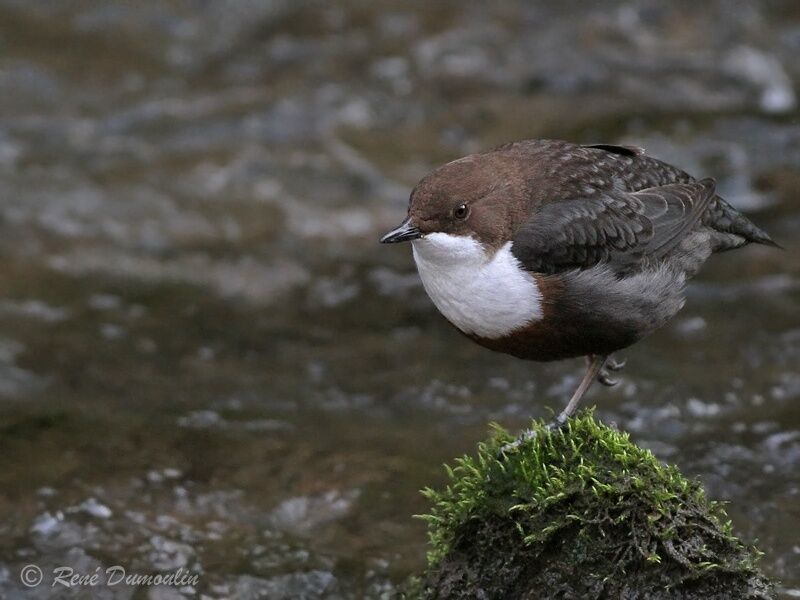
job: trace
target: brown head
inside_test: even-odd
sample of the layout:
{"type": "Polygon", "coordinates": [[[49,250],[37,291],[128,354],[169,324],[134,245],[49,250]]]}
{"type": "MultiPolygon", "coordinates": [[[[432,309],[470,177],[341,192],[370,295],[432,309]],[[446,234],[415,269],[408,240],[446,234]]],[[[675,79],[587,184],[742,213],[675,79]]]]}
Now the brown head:
{"type": "Polygon", "coordinates": [[[416,239],[432,233],[446,233],[451,235],[472,237],[489,249],[497,249],[510,239],[517,224],[521,222],[527,212],[524,197],[520,192],[521,177],[514,177],[514,164],[504,159],[504,155],[497,153],[488,153],[467,156],[438,168],[420,181],[411,194],[407,218],[401,225],[388,233],[381,239],[381,243],[393,243],[416,239]]]}

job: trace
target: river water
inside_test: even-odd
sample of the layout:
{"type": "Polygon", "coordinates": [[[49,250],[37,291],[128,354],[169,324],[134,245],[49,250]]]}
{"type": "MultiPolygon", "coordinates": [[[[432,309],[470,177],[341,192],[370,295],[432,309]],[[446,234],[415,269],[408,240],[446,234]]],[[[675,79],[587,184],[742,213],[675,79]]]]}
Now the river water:
{"type": "Polygon", "coordinates": [[[691,286],[687,306],[670,326],[623,354],[629,362],[619,387],[590,392],[598,415],[704,484],[712,497],[726,501],[737,532],[764,552],[763,570],[778,581],[781,598],[800,598],[800,94],[800,10],[795,2],[584,2],[544,3],[221,1],[0,1],[0,597],[5,598],[318,598],[382,598],[424,565],[425,529],[412,515],[428,508],[418,489],[444,482],[442,463],[474,448],[493,420],[516,430],[561,408],[582,374],[583,362],[526,363],[473,346],[445,324],[423,292],[407,247],[378,247],[378,235],[401,220],[412,184],[439,163],[510,140],[537,136],[637,145],[698,175],[716,177],[722,194],[785,245],[784,252],[757,246],[713,258],[691,286]],[[54,567],[89,573],[118,564],[132,574],[187,570],[200,576],[196,586],[50,588],[54,567]],[[18,575],[28,563],[43,569],[45,583],[28,589],[18,575]]]}

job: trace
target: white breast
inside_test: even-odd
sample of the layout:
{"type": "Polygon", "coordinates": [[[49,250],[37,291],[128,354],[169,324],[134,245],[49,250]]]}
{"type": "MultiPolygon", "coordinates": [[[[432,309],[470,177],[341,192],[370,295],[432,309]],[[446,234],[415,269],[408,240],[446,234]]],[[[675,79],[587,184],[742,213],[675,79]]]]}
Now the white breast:
{"type": "Polygon", "coordinates": [[[436,306],[445,317],[463,332],[487,338],[502,337],[542,317],[542,296],[534,278],[523,270],[518,260],[511,254],[511,241],[493,254],[487,254],[482,245],[471,237],[434,233],[412,242],[414,258],[425,289],[436,306]]]}

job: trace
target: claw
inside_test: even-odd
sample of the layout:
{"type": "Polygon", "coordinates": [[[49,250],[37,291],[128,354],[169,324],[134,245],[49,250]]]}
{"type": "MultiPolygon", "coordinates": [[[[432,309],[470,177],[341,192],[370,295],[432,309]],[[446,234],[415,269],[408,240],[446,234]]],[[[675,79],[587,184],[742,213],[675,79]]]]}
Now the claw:
{"type": "Polygon", "coordinates": [[[611,387],[617,385],[619,381],[618,379],[611,378],[610,374],[604,369],[598,373],[597,378],[598,382],[605,386],[611,387]]]}
{"type": "Polygon", "coordinates": [[[517,451],[520,445],[533,438],[536,437],[536,432],[529,429],[526,429],[513,441],[503,445],[499,450],[498,455],[501,457],[508,453],[517,451]]]}
{"type": "MultiPolygon", "coordinates": [[[[520,446],[524,443],[535,438],[537,434],[537,432],[530,429],[526,429],[513,441],[503,445],[498,452],[498,458],[502,458],[507,453],[517,451],[520,446]]],[[[562,415],[560,415],[544,427],[549,431],[556,431],[565,425],[568,419],[562,415]]]]}
{"type": "Polygon", "coordinates": [[[517,439],[501,446],[497,454],[497,458],[500,459],[504,458],[506,455],[511,454],[517,451],[522,442],[521,438],[517,438],[517,439]]]}
{"type": "Polygon", "coordinates": [[[605,368],[610,371],[615,372],[622,370],[625,366],[627,362],[626,360],[617,361],[612,358],[610,358],[606,361],[605,368]]]}

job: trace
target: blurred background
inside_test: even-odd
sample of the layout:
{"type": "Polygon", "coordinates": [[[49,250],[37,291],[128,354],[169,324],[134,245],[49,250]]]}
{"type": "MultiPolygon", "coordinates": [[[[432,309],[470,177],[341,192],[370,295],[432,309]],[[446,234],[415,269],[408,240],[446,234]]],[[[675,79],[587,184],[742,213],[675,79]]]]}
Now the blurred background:
{"type": "Polygon", "coordinates": [[[537,137],[639,145],[698,176],[716,177],[722,195],[785,245],[786,252],[755,246],[713,258],[690,287],[688,305],[670,326],[629,351],[622,384],[590,393],[599,417],[631,432],[634,440],[703,482],[712,497],[726,501],[737,532],[764,550],[763,569],[779,581],[781,598],[800,598],[800,59],[800,6],[796,1],[460,2],[171,1],[0,0],[0,598],[383,598],[424,565],[425,529],[412,515],[428,508],[418,489],[443,482],[442,463],[474,448],[493,420],[516,430],[561,408],[582,374],[583,362],[525,363],[469,344],[439,316],[421,287],[407,247],[379,247],[377,237],[404,217],[409,191],[421,176],[443,162],[514,139],[537,137]],[[144,574],[183,567],[201,575],[196,588],[25,589],[18,570],[28,563],[87,572],[117,564],[144,574]]]}

